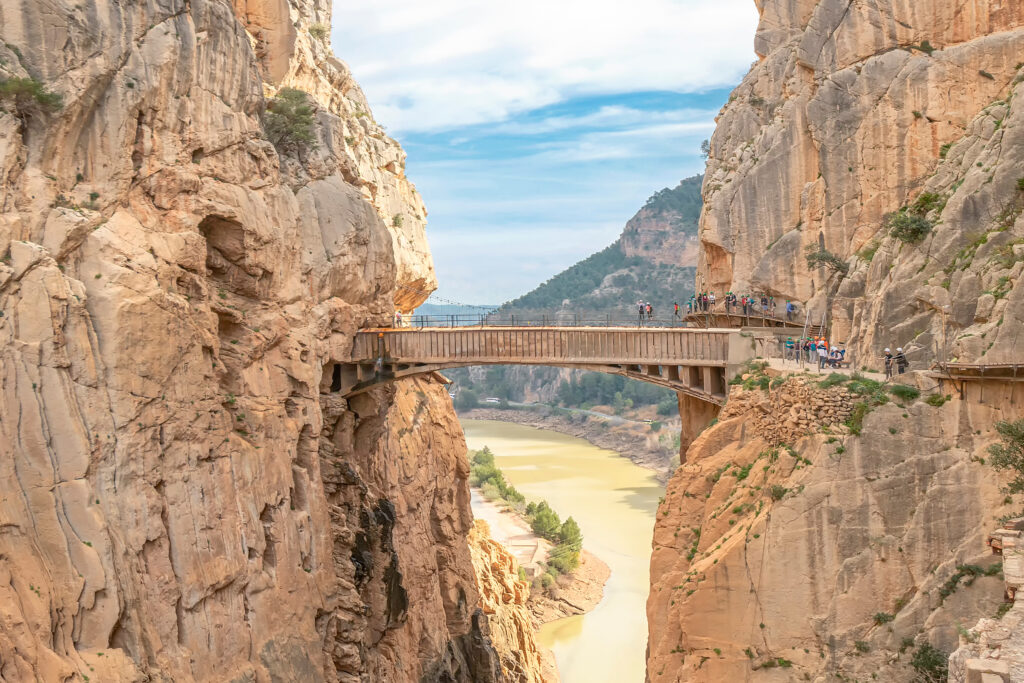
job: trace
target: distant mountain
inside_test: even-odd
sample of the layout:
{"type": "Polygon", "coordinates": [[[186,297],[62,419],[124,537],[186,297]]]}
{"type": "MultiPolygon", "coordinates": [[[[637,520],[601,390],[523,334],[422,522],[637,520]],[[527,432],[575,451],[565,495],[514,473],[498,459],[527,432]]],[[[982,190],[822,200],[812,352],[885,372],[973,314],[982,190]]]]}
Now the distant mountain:
{"type": "Polygon", "coordinates": [[[561,313],[593,317],[632,317],[634,304],[639,298],[651,302],[659,316],[669,312],[673,301],[684,302],[692,294],[698,246],[697,230],[701,206],[701,175],[682,180],[676,188],[666,188],[652,195],[645,204],[627,223],[621,235],[614,243],[556,275],[530,292],[501,306],[499,313],[531,316],[561,313]]]}
{"type": "Polygon", "coordinates": [[[497,305],[487,306],[489,305],[470,306],[455,304],[435,304],[428,301],[417,307],[414,315],[421,316],[460,315],[464,316],[469,315],[473,316],[487,313],[498,308],[497,305]]]}

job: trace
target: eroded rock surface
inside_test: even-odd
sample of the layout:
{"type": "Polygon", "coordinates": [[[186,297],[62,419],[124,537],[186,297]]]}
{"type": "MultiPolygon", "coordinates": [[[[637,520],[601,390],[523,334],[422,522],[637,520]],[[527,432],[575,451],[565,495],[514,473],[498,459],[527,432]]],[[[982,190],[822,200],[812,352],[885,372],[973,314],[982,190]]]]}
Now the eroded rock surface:
{"type": "Polygon", "coordinates": [[[838,387],[815,389],[809,381],[793,378],[766,389],[732,388],[729,412],[696,439],[671,481],[657,516],[648,607],[650,629],[648,673],[649,681],[765,681],[863,679],[910,682],[917,673],[908,665],[915,650],[927,642],[946,655],[958,646],[957,625],[995,614],[1003,596],[1002,581],[985,541],[992,519],[1009,511],[992,470],[980,462],[996,436],[991,427],[996,420],[1014,416],[1021,389],[989,387],[986,403],[956,397],[937,407],[918,399],[902,405],[895,399],[866,413],[859,434],[820,416],[804,427],[773,393],[799,395],[807,405],[845,415],[852,400],[838,387]]]}
{"type": "Polygon", "coordinates": [[[720,113],[704,182],[697,289],[770,292],[778,299],[806,301],[817,317],[829,309],[835,338],[848,342],[865,362],[884,346],[903,346],[914,363],[940,356],[1003,361],[1021,321],[1020,254],[1017,244],[1024,236],[1020,210],[1024,203],[1017,181],[1024,176],[1019,102],[1010,101],[1024,75],[1024,7],[1019,3],[949,0],[924,3],[837,0],[773,1],[759,3],[761,18],[755,41],[758,60],[720,113]],[[914,202],[925,191],[940,196],[927,215],[938,226],[920,244],[905,243],[888,236],[882,217],[914,202]],[[826,268],[809,268],[804,255],[822,246],[850,270],[845,277],[826,268]]]}
{"type": "Polygon", "coordinates": [[[34,78],[64,98],[61,109],[47,114],[30,101],[0,110],[0,678],[6,680],[495,681],[504,679],[480,604],[465,538],[471,524],[464,441],[444,390],[423,380],[345,400],[329,392],[331,361],[345,360],[356,328],[388,321],[396,307],[412,309],[435,285],[423,229],[425,210],[404,173],[404,153],[374,121],[358,85],[316,32],[331,19],[328,0],[174,0],[134,3],[0,2],[0,77],[34,78]],[[314,148],[277,152],[260,125],[266,99],[283,86],[307,91],[315,108],[314,148]]]}

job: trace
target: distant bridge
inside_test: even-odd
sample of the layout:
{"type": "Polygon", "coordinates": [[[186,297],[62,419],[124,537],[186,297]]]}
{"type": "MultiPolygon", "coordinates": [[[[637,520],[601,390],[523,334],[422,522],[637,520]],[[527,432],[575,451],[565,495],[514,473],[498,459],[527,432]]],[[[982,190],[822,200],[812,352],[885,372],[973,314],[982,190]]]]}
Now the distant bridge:
{"type": "Polygon", "coordinates": [[[728,382],[754,354],[752,340],[737,329],[700,329],[676,327],[500,327],[475,326],[440,328],[392,328],[361,331],[356,335],[350,359],[346,362],[337,362],[329,370],[330,390],[350,397],[397,379],[459,367],[481,365],[545,365],[590,370],[619,375],[659,385],[721,406],[725,401],[728,382]]]}

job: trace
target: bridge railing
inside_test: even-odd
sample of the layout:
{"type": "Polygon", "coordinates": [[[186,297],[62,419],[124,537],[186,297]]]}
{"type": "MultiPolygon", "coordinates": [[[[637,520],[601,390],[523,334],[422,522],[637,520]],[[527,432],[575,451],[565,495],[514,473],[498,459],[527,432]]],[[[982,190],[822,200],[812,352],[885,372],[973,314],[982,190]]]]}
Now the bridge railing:
{"type": "Polygon", "coordinates": [[[479,327],[624,327],[643,327],[670,328],[693,327],[691,323],[675,317],[665,317],[652,319],[627,318],[608,315],[603,317],[571,315],[547,315],[526,317],[513,315],[496,315],[492,314],[474,315],[423,315],[403,316],[401,320],[394,320],[394,326],[404,328],[456,328],[479,327]]]}

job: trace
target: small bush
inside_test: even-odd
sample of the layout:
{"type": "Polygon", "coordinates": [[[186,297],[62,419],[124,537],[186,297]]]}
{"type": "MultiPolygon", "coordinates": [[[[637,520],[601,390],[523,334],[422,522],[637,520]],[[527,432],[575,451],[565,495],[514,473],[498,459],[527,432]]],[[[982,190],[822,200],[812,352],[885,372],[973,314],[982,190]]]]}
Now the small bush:
{"type": "Polygon", "coordinates": [[[989,447],[990,457],[987,461],[998,470],[1005,470],[1014,475],[1014,479],[1008,484],[1007,491],[1012,494],[1024,492],[1024,418],[1013,422],[1007,421],[996,422],[995,427],[1001,438],[1001,443],[995,444],[989,447]]]}
{"type": "Polygon", "coordinates": [[[931,230],[933,226],[931,222],[922,216],[911,213],[904,209],[886,216],[883,225],[888,231],[890,235],[904,242],[911,243],[917,243],[923,240],[931,230]]]}
{"type": "Polygon", "coordinates": [[[9,103],[22,117],[52,113],[61,109],[63,105],[62,96],[48,91],[43,83],[32,78],[15,78],[0,78],[0,101],[9,103]]]}
{"type": "Polygon", "coordinates": [[[858,640],[854,642],[854,646],[857,652],[862,653],[866,653],[870,651],[870,645],[866,641],[858,640]]]}
{"type": "Polygon", "coordinates": [[[280,152],[302,150],[316,146],[314,131],[314,111],[305,92],[291,88],[282,88],[276,97],[269,102],[263,118],[264,129],[268,139],[280,152]]]}
{"type": "Polygon", "coordinates": [[[836,273],[847,274],[849,266],[840,257],[827,250],[814,245],[809,245],[806,251],[805,256],[808,268],[811,269],[822,267],[836,273]]]}
{"type": "Polygon", "coordinates": [[[923,40],[918,47],[919,50],[926,53],[930,56],[935,49],[928,40],[923,40]]]}
{"type": "Polygon", "coordinates": [[[858,257],[865,261],[870,263],[875,255],[880,245],[878,241],[876,240],[871,242],[858,252],[858,257]]]}
{"type": "Polygon", "coordinates": [[[890,393],[891,393],[905,403],[916,399],[920,396],[920,391],[914,387],[901,384],[897,384],[890,387],[890,393]]]}
{"type": "Polygon", "coordinates": [[[923,643],[916,650],[911,660],[911,665],[917,673],[917,683],[945,683],[948,676],[948,656],[928,643],[923,643]]]}
{"type": "Polygon", "coordinates": [[[843,384],[848,380],[847,376],[841,373],[830,373],[830,375],[823,380],[818,382],[818,386],[821,388],[828,388],[843,384]]]}
{"type": "Polygon", "coordinates": [[[989,72],[985,70],[979,70],[978,73],[983,77],[991,80],[995,80],[995,79],[994,75],[989,72]]]}
{"type": "Polygon", "coordinates": [[[1022,177],[1017,179],[1016,183],[1018,190],[1023,191],[1024,191],[1024,177],[1022,177]]]}
{"type": "Polygon", "coordinates": [[[322,23],[316,23],[310,26],[309,31],[310,35],[314,38],[321,41],[325,40],[329,34],[329,26],[322,23]]]}
{"type": "Polygon", "coordinates": [[[940,407],[952,398],[950,395],[944,395],[933,393],[925,398],[925,402],[930,405],[936,407],[940,407]]]}
{"type": "Polygon", "coordinates": [[[776,484],[771,486],[770,491],[770,495],[773,501],[778,501],[782,499],[788,491],[789,489],[780,485],[776,484]]]}
{"type": "Polygon", "coordinates": [[[882,625],[893,621],[895,617],[892,614],[884,612],[879,612],[874,615],[873,620],[876,625],[882,625]]]}

